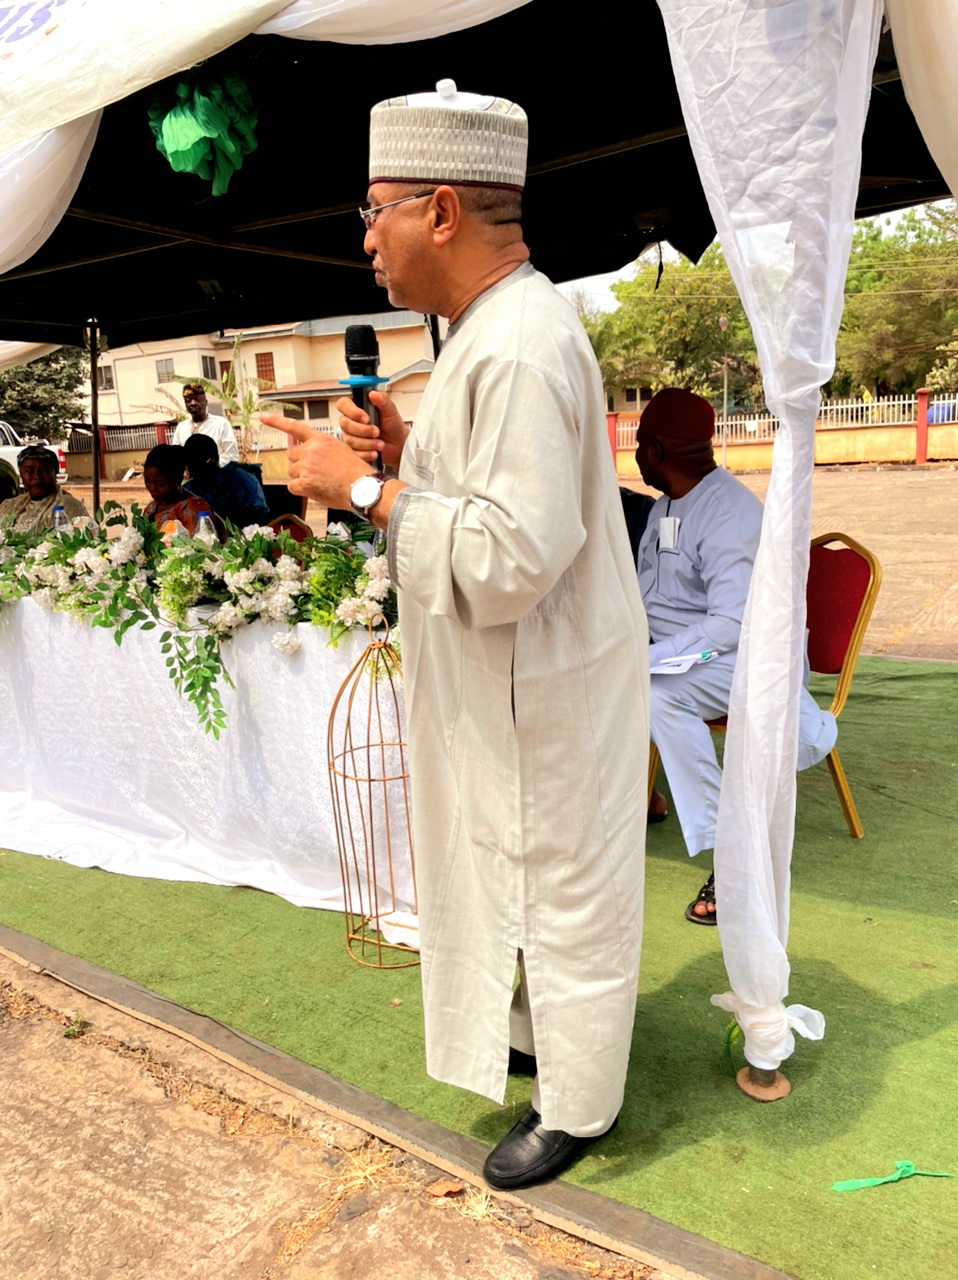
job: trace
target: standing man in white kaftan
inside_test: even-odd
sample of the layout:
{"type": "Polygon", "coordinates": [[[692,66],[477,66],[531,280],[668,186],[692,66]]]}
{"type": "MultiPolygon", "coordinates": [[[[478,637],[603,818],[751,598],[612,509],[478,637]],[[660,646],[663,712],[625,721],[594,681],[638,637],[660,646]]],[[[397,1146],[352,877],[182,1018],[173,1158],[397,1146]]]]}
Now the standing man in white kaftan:
{"type": "Polygon", "coordinates": [[[302,443],[291,449],[291,490],[361,511],[387,532],[391,576],[398,587],[409,736],[428,1071],[436,1078],[503,1101],[511,1045],[536,1057],[532,1107],[489,1155],[484,1174],[495,1187],[522,1187],[558,1174],[588,1141],[609,1131],[622,1105],[636,995],[641,932],[647,695],[646,625],[626,539],[607,437],[600,375],[585,333],[573,310],[529,263],[520,225],[527,139],[526,115],[514,103],[460,92],[446,80],[432,93],[382,102],[372,110],[369,202],[362,211],[375,274],[394,304],[448,317],[452,324],[410,433],[386,395],[371,393],[381,419],[378,428],[348,400],[339,403],[344,444],[267,415],[302,443]]]}

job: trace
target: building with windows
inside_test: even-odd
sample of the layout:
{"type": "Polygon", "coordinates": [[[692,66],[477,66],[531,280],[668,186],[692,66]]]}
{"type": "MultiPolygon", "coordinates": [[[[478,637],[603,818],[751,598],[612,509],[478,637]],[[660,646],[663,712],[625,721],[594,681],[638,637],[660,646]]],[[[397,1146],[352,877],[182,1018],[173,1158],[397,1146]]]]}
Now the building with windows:
{"type": "MultiPolygon", "coordinates": [[[[376,331],[380,349],[380,373],[388,378],[388,389],[406,420],[412,420],[434,363],[430,329],[422,315],[398,311],[365,316],[348,316],[247,328],[242,334],[241,353],[246,377],[259,383],[260,402],[279,402],[287,416],[313,422],[319,429],[334,422],[336,400],[345,392],[338,380],[347,376],[344,355],[344,330],[351,324],[371,324],[376,331]]],[[[107,428],[135,426],[186,417],[182,404],[181,381],[200,376],[219,385],[230,366],[237,330],[227,330],[221,333],[137,344],[103,352],[97,372],[100,423],[107,428]]],[[[222,414],[222,402],[209,395],[210,413],[222,414]]],[[[274,442],[263,440],[258,442],[264,450],[274,442]]]]}

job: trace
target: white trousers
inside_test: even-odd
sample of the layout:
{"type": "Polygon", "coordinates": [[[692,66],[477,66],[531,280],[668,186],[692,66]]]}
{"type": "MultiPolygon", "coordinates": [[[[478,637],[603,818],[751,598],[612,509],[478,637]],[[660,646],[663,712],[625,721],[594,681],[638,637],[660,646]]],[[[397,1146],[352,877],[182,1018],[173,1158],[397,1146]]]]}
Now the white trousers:
{"type": "MultiPolygon", "coordinates": [[[[713,848],[721,777],[712,734],[704,721],[727,714],[736,655],[733,651],[678,675],[651,675],[650,735],[659,751],[689,856],[713,848]]],[[[825,758],[837,741],[837,725],[831,713],[822,710],[804,687],[800,704],[798,770],[805,770],[825,758]]]]}
{"type": "MultiPolygon", "coordinates": [[[[524,1053],[535,1056],[535,1046],[532,1022],[528,999],[523,959],[521,950],[518,954],[519,982],[514,992],[510,1013],[510,1046],[524,1053]]],[[[609,1129],[616,1117],[614,1113],[594,1124],[569,1130],[572,1136],[585,1138],[602,1135],[609,1129]]],[[[531,1105],[541,1114],[539,1087],[537,1077],[533,1080],[531,1105]]],[[[575,1070],[575,1063],[568,1063],[568,1070],[575,1070]]],[[[588,1046],[582,1045],[582,1052],[588,1052],[588,1046]]]]}

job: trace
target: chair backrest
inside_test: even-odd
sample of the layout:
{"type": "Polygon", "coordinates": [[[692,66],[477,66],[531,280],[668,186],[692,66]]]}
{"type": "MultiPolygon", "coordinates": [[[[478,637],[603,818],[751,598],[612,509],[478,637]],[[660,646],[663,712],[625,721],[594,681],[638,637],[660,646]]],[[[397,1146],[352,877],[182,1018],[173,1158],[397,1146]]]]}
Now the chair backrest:
{"type": "Polygon", "coordinates": [[[816,537],[811,543],[808,578],[806,592],[809,666],[813,672],[838,675],[838,680],[831,710],[837,716],[845,702],[859,652],[881,583],[881,567],[876,557],[853,539],[841,533],[835,532],[816,537]],[[834,543],[842,544],[837,550],[829,546],[834,543]]]}
{"type": "Polygon", "coordinates": [[[271,527],[276,531],[285,530],[289,532],[296,542],[301,543],[312,535],[312,528],[304,521],[293,514],[285,514],[273,518],[270,522],[271,527]]]}
{"type": "Polygon", "coordinates": [[[290,513],[294,514],[301,518],[306,516],[308,498],[291,494],[285,483],[265,482],[261,480],[265,499],[269,509],[271,519],[290,513]]]}

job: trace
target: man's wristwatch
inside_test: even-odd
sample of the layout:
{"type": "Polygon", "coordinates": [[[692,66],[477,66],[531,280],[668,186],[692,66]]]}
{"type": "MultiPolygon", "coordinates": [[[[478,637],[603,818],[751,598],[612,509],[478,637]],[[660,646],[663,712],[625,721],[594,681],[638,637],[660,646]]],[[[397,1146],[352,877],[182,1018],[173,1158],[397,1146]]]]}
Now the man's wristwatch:
{"type": "Polygon", "coordinates": [[[354,513],[364,519],[368,519],[370,510],[378,501],[387,478],[385,471],[380,471],[361,476],[350,485],[350,506],[354,513]]]}

